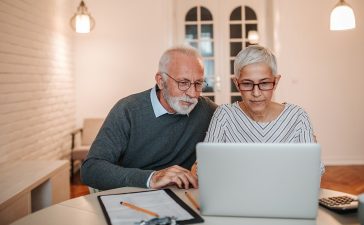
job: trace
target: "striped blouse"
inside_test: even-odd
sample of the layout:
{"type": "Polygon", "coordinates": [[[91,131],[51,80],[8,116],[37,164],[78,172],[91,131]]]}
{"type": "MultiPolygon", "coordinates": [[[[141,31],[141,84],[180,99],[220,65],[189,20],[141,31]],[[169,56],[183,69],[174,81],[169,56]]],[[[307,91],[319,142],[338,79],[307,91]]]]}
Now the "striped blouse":
{"type": "Polygon", "coordinates": [[[205,142],[234,142],[257,143],[314,143],[313,130],[308,115],[301,107],[291,104],[286,103],[284,109],[276,119],[267,123],[257,122],[253,120],[242,110],[237,102],[234,103],[222,105],[217,108],[211,120],[207,134],[205,138],[205,142]]]}
{"type": "MultiPolygon", "coordinates": [[[[313,130],[308,114],[300,107],[296,105],[285,103],[284,109],[276,119],[267,123],[257,122],[253,120],[242,110],[237,102],[234,103],[221,105],[217,108],[211,120],[204,142],[228,142],[232,143],[236,142],[249,143],[314,143],[313,130]]],[[[324,166],[321,162],[321,174],[324,174],[324,166]]]]}

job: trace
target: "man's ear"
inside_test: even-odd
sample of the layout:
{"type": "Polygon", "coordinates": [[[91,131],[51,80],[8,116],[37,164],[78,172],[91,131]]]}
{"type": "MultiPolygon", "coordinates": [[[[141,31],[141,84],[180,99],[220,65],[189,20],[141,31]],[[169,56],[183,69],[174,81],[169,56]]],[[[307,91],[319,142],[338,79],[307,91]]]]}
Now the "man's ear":
{"type": "Polygon", "coordinates": [[[281,75],[275,75],[275,83],[274,90],[275,90],[278,84],[281,77],[281,75]]]}
{"type": "Polygon", "coordinates": [[[162,90],[164,87],[164,83],[163,79],[162,74],[158,72],[157,74],[156,72],[155,79],[159,89],[162,90]]]}

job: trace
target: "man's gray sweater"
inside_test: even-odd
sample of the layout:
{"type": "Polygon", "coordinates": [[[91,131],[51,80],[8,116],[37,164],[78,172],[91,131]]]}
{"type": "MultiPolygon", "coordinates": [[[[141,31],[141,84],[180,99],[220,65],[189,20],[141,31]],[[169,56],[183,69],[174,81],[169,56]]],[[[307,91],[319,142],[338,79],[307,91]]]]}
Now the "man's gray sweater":
{"type": "Polygon", "coordinates": [[[204,97],[199,97],[198,103],[189,115],[164,114],[156,119],[151,102],[150,95],[151,89],[143,92],[129,96],[121,100],[112,108],[92,145],[89,153],[81,168],[81,178],[84,183],[91,187],[103,190],[128,186],[139,187],[146,187],[147,179],[153,171],[163,169],[173,165],[177,165],[190,169],[196,158],[195,151],[195,147],[198,142],[202,142],[206,134],[210,120],[216,107],[215,103],[204,97]]]}

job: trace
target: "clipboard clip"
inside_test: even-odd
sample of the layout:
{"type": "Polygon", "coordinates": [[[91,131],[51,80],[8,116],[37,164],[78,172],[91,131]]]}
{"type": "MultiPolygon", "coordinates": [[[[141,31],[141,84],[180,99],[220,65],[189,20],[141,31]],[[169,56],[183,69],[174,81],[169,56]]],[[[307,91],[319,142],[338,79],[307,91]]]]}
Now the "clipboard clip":
{"type": "Polygon", "coordinates": [[[161,218],[153,218],[149,220],[143,221],[145,220],[143,220],[139,222],[133,223],[136,225],[178,225],[176,220],[178,219],[175,217],[163,217],[161,218]]]}

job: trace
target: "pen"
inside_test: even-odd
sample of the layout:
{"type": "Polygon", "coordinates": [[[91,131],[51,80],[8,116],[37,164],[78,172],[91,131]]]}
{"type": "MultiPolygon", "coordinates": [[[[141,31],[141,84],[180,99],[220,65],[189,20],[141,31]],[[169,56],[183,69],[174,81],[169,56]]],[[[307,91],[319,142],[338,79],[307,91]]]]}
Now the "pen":
{"type": "Polygon", "coordinates": [[[131,209],[133,209],[137,211],[142,212],[155,217],[159,217],[160,216],[156,213],[152,212],[148,210],[137,206],[127,202],[120,202],[120,204],[127,207],[131,209]]]}
{"type": "Polygon", "coordinates": [[[196,209],[200,210],[200,209],[199,205],[190,193],[186,192],[185,193],[185,194],[189,200],[195,207],[196,209]]]}

